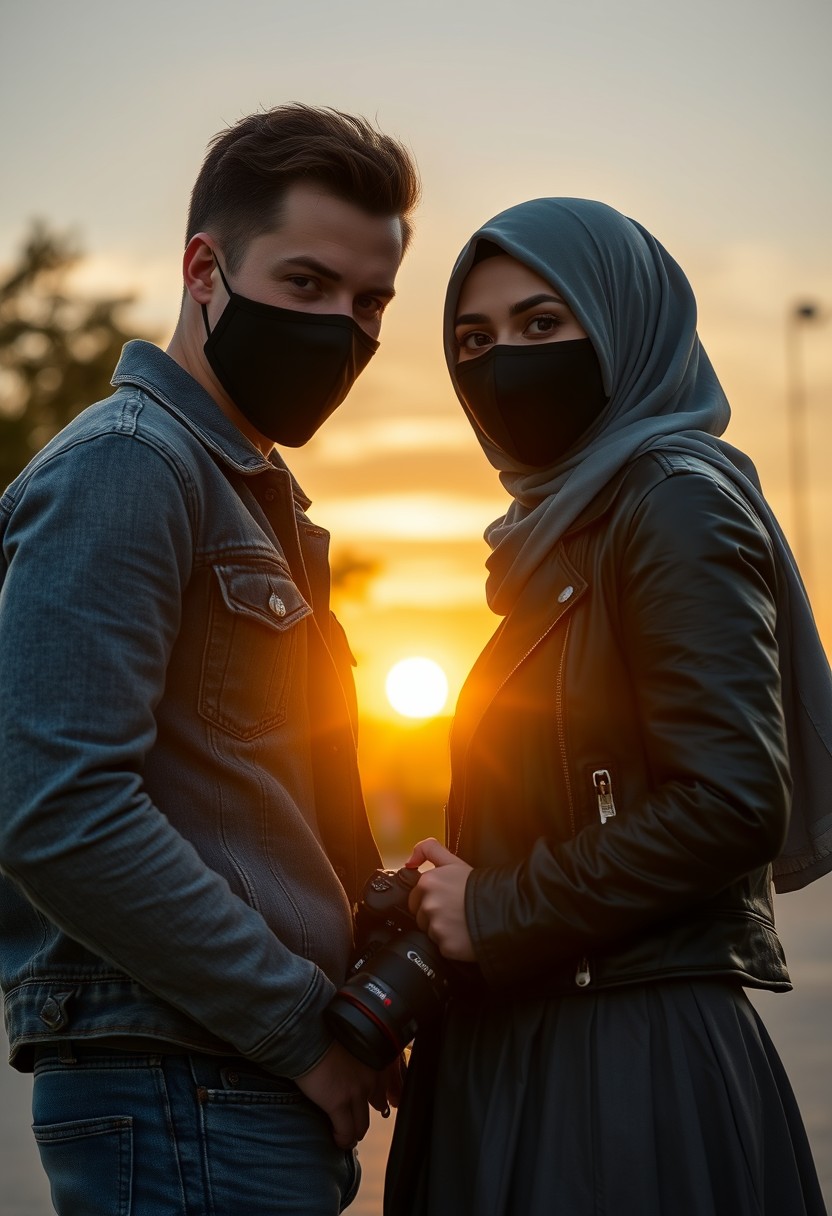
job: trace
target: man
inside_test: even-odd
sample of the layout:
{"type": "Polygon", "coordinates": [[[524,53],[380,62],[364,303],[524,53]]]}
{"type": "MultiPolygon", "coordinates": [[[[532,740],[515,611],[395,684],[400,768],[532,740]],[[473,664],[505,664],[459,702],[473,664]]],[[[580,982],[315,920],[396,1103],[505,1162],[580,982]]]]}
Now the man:
{"type": "Polygon", "coordinates": [[[407,151],[360,118],[293,104],[245,118],[213,140],[192,194],[180,319],[167,353],[145,342],[128,343],[114,374],[115,395],[85,411],[37,456],[2,498],[0,854],[0,965],[13,1066],[35,1071],[34,1130],[58,1212],[183,1213],[336,1213],[357,1187],[354,1146],[368,1128],[368,1105],[385,1106],[385,1080],[333,1042],[322,1015],[345,971],[352,939],[351,903],[378,856],[363,808],[356,762],[351,656],[329,608],[328,535],[306,518],[307,502],[273,445],[303,445],[345,396],[374,351],[408,237],[419,184],[407,151]]]}

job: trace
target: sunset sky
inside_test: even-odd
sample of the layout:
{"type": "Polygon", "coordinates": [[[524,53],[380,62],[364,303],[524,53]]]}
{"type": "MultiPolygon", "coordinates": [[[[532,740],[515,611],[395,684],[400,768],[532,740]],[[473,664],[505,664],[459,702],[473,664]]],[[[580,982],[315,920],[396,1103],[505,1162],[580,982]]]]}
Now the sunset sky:
{"type": "Polygon", "coordinates": [[[821,570],[832,543],[832,495],[825,467],[832,444],[832,89],[828,63],[832,18],[827,0],[704,0],[695,6],[664,0],[584,0],[579,4],[529,2],[517,5],[427,0],[417,4],[254,0],[127,4],[103,0],[3,2],[0,27],[0,165],[0,265],[10,262],[33,216],[76,233],[88,255],[74,280],[80,290],[136,291],[133,320],[167,340],[178,310],[184,219],[188,195],[208,140],[216,131],[256,108],[294,99],[363,113],[409,144],[420,163],[425,192],[416,231],[382,335],[382,348],[342,409],[303,451],[285,453],[314,503],[312,516],[332,530],[335,556],[347,550],[380,565],[361,597],[344,598],[340,609],[359,661],[359,689],[366,712],[384,712],[383,678],[394,660],[414,653],[436,658],[449,674],[452,700],[476,652],[497,622],[483,605],[484,526],[507,505],[502,490],[476,443],[449,387],[441,353],[440,321],[445,282],[457,252],[476,225],[524,197],[565,194],[601,198],[645,223],[684,265],[699,298],[702,337],[734,405],[728,439],[750,451],[787,532],[792,522],[788,477],[786,319],[796,303],[809,300],[822,310],[798,335],[809,431],[811,540],[807,575],[826,640],[832,639],[832,585],[821,570]]]}

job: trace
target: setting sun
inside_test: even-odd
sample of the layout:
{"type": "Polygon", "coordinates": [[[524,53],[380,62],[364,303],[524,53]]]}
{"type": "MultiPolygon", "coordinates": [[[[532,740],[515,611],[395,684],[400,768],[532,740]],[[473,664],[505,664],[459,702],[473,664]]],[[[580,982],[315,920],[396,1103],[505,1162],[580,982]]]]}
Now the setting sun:
{"type": "Polygon", "coordinates": [[[422,657],[410,657],[397,662],[388,673],[385,685],[388,700],[395,710],[406,717],[425,718],[438,714],[444,707],[448,694],[448,681],[442,668],[432,660],[422,657]]]}

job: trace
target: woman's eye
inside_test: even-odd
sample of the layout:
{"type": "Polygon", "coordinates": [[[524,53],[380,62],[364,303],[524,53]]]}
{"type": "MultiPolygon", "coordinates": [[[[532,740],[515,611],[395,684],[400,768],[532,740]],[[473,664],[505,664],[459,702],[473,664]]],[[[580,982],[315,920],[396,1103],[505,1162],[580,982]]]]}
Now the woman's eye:
{"type": "Polygon", "coordinates": [[[491,340],[490,336],[482,332],[472,331],[462,337],[459,344],[462,349],[472,350],[482,348],[490,344],[491,340]]]}
{"type": "Polygon", "coordinates": [[[549,314],[536,316],[531,320],[526,328],[526,332],[533,335],[538,334],[550,334],[560,325],[560,321],[556,316],[549,314]]]}

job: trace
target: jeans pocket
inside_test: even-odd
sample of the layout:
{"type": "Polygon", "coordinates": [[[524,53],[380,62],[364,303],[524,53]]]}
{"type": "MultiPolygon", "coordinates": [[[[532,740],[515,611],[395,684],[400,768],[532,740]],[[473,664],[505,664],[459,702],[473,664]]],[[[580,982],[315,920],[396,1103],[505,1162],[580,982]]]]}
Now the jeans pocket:
{"type": "Polygon", "coordinates": [[[251,1216],[332,1216],[344,1207],[357,1182],[352,1156],[335,1146],[331,1125],[324,1112],[299,1092],[291,1093],[279,1087],[269,1090],[206,1089],[201,1099],[205,1168],[214,1209],[218,1212],[237,1212],[251,1216]]]}
{"type": "Polygon", "coordinates": [[[208,1100],[216,1100],[224,1097],[233,1102],[259,1101],[285,1103],[291,1104],[303,1101],[303,1096],[295,1082],[290,1079],[266,1073],[265,1070],[249,1071],[245,1065],[234,1065],[220,1068],[221,1088],[207,1089],[208,1100]]]}
{"type": "Polygon", "coordinates": [[[53,1204],[59,1216],[130,1216],[133,1159],[132,1117],[113,1116],[52,1124],[34,1124],[33,1131],[43,1166],[50,1182],[53,1204]]]}
{"type": "Polygon", "coordinates": [[[312,611],[287,573],[279,567],[260,568],[246,565],[215,565],[211,596],[198,709],[203,718],[240,740],[252,740],[284,722],[296,651],[298,624],[312,611]]]}

